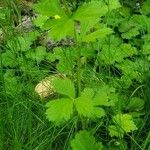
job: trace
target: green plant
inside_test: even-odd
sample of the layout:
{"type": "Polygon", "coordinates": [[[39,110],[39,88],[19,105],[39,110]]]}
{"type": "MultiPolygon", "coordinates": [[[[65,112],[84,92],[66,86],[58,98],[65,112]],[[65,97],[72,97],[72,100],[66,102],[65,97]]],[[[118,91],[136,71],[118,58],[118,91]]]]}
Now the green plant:
{"type": "Polygon", "coordinates": [[[0,13],[0,23],[1,53],[0,60],[1,66],[0,71],[0,95],[2,99],[0,103],[2,115],[0,118],[0,149],[65,149],[82,150],[91,149],[95,150],[102,149],[114,150],[141,149],[145,150],[149,149],[149,128],[150,122],[148,118],[150,114],[149,107],[149,84],[150,50],[149,25],[150,21],[149,0],[138,3],[134,1],[130,1],[106,0],[101,1],[97,0],[42,0],[32,5],[34,12],[18,10],[17,1],[6,1],[6,7],[2,6],[0,13]],[[30,31],[26,31],[23,27],[18,30],[18,26],[22,24],[22,20],[20,20],[24,15],[29,17],[33,25],[30,31]],[[45,89],[46,96],[41,93],[40,97],[43,101],[36,101],[38,98],[34,88],[39,81],[45,89]],[[43,115],[46,110],[46,117],[43,115]],[[36,15],[35,20],[32,16],[36,15]],[[46,102],[46,109],[44,106],[46,102]],[[7,130],[4,129],[6,125],[7,130]]]}
{"type": "MultiPolygon", "coordinates": [[[[116,66],[121,64],[124,60],[126,58],[132,57],[133,55],[137,55],[137,50],[132,45],[120,42],[121,40],[116,41],[117,37],[113,36],[106,37],[114,32],[113,30],[104,23],[100,17],[110,15],[112,11],[120,7],[120,3],[116,0],[112,0],[104,2],[94,1],[89,2],[85,3],[80,6],[74,11],[70,11],[70,7],[68,5],[65,1],[61,4],[58,0],[54,1],[46,0],[34,5],[33,7],[39,14],[36,20],[34,21],[35,25],[39,26],[43,30],[47,30],[49,37],[57,41],[63,38],[72,37],[74,41],[74,45],[68,48],[62,47],[54,49],[54,53],[50,56],[48,56],[49,61],[59,60],[57,70],[68,75],[74,78],[74,83],[68,78],[58,78],[54,79],[53,84],[55,90],[59,97],[47,103],[47,107],[46,114],[49,121],[53,122],[57,125],[61,125],[75,117],[80,118],[74,120],[77,124],[81,122],[83,130],[88,128],[88,122],[93,122],[98,120],[105,116],[106,113],[104,107],[108,107],[115,111],[116,102],[118,104],[118,95],[115,91],[114,88],[110,88],[109,85],[99,85],[98,88],[99,88],[98,92],[95,92],[94,89],[87,87],[82,84],[82,75],[84,70],[84,66],[88,65],[88,62],[86,60],[82,62],[83,58],[88,58],[97,57],[97,64],[101,63],[107,65],[116,64],[116,66]],[[96,40],[98,40],[102,46],[102,50],[96,55],[94,51],[90,54],[86,52],[86,46],[92,43],[96,43],[96,40]],[[111,39],[115,41],[110,43],[111,39]],[[107,37],[109,42],[110,44],[107,43],[107,37]]],[[[108,127],[110,131],[110,136],[115,136],[123,138],[124,134],[133,131],[137,129],[137,128],[133,121],[131,116],[127,114],[122,114],[121,120],[115,120],[119,114],[115,114],[112,119],[120,128],[118,132],[113,130],[117,129],[117,126],[111,125],[108,127]],[[122,121],[127,117],[126,123],[122,121]],[[126,125],[130,126],[127,129],[126,125]]],[[[75,146],[80,141],[74,140],[72,145],[73,149],[80,149],[75,146]]],[[[92,149],[103,149],[96,146],[92,149]]],[[[88,132],[84,135],[88,140],[88,132]]],[[[80,134],[76,135],[79,139],[80,134]]]]}

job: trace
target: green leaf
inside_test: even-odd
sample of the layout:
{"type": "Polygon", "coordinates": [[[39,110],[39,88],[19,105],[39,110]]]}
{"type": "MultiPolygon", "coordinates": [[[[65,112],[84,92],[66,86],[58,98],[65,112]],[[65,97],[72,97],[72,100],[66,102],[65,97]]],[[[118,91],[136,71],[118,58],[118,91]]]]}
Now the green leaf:
{"type": "Polygon", "coordinates": [[[62,73],[71,74],[73,69],[74,63],[73,61],[68,61],[67,57],[66,59],[62,57],[59,61],[59,63],[57,65],[57,70],[62,73]]]}
{"type": "Polygon", "coordinates": [[[121,62],[125,59],[123,58],[134,56],[132,55],[137,54],[137,51],[135,47],[133,47],[129,44],[121,44],[120,46],[116,46],[112,44],[113,45],[108,46],[110,45],[104,45],[101,52],[99,56],[99,59],[104,61],[104,63],[108,64],[112,64],[116,62],[121,62]]]}
{"type": "Polygon", "coordinates": [[[122,35],[121,35],[123,39],[133,39],[131,38],[135,37],[140,34],[139,29],[135,27],[135,28],[130,29],[126,32],[122,33],[122,35]]]}
{"type": "Polygon", "coordinates": [[[35,41],[39,34],[38,32],[32,32],[24,34],[24,36],[13,37],[11,40],[7,41],[7,47],[13,51],[25,51],[29,50],[31,45],[32,45],[33,41],[35,41]]]}
{"type": "Polygon", "coordinates": [[[116,136],[117,137],[122,137],[122,139],[124,135],[124,131],[116,126],[114,125],[110,125],[108,128],[110,136],[112,137],[116,136]]]}
{"type": "Polygon", "coordinates": [[[93,113],[91,118],[93,119],[100,118],[104,117],[106,114],[104,109],[100,107],[94,107],[93,113]]]}
{"type": "Polygon", "coordinates": [[[104,2],[100,1],[99,1],[93,0],[95,1],[92,1],[88,3],[86,3],[79,7],[75,13],[73,17],[74,20],[77,20],[82,22],[83,21],[87,20],[89,21],[94,20],[100,18],[100,17],[105,15],[107,13],[108,9],[104,2]]]}
{"type": "Polygon", "coordinates": [[[105,111],[101,108],[97,107],[94,106],[93,95],[94,97],[94,91],[91,89],[87,89],[89,88],[85,89],[84,90],[81,95],[81,96],[76,99],[75,98],[75,103],[76,109],[79,115],[83,116],[84,117],[93,118],[91,119],[99,118],[103,117],[105,115],[105,111]]]}
{"type": "Polygon", "coordinates": [[[26,53],[26,57],[38,62],[42,61],[42,59],[43,61],[47,54],[46,49],[47,48],[40,46],[39,46],[34,50],[32,50],[32,49],[26,53]]]}
{"type": "Polygon", "coordinates": [[[49,52],[46,58],[48,60],[51,62],[56,61],[54,60],[59,60],[59,62],[58,62],[56,67],[59,72],[62,73],[67,74],[71,74],[75,64],[76,64],[75,59],[76,59],[78,55],[76,50],[69,48],[71,47],[67,48],[65,48],[57,47],[53,49],[53,53],[49,52]]]}
{"type": "Polygon", "coordinates": [[[70,79],[66,78],[56,78],[52,81],[52,85],[53,85],[55,90],[56,90],[57,93],[65,95],[71,98],[75,98],[75,91],[74,84],[70,79]]]}
{"type": "Polygon", "coordinates": [[[128,105],[127,104],[127,109],[131,111],[138,111],[143,109],[144,105],[144,100],[137,97],[133,97],[130,101],[128,105]]]}
{"type": "Polygon", "coordinates": [[[33,9],[37,12],[44,16],[48,16],[48,17],[57,15],[61,15],[65,13],[64,12],[61,7],[60,4],[59,0],[40,0],[42,1],[38,3],[33,5],[33,9]]]}
{"type": "Polygon", "coordinates": [[[148,15],[149,13],[150,15],[150,8],[149,10],[150,2],[149,0],[148,0],[144,1],[144,2],[142,6],[142,10],[141,8],[142,12],[142,14],[148,15]]]}
{"type": "MultiPolygon", "coordinates": [[[[56,40],[59,40],[66,37],[67,36],[74,36],[75,25],[75,21],[80,21],[81,35],[84,36],[95,24],[99,22],[100,18],[100,17],[104,16],[107,12],[113,9],[115,9],[119,7],[119,2],[116,0],[109,1],[111,6],[108,7],[104,2],[95,0],[88,3],[85,3],[79,7],[75,13],[71,16],[67,16],[62,8],[61,8],[59,0],[44,0],[36,4],[35,4],[33,8],[41,15],[36,19],[35,20],[35,24],[45,30],[49,30],[49,36],[56,40]],[[53,19],[47,19],[49,18],[46,18],[51,16],[55,18],[53,19]],[[57,18],[56,20],[55,16],[59,16],[58,20],[57,18]]],[[[97,31],[93,33],[92,33],[85,38],[85,41],[94,41],[95,39],[103,37],[110,33],[110,29],[106,28],[108,29],[103,29],[103,31],[97,31]]]]}
{"type": "Polygon", "coordinates": [[[133,120],[131,115],[127,114],[118,114],[113,117],[113,122],[115,125],[115,126],[113,125],[109,126],[110,135],[113,136],[119,136],[123,137],[124,134],[127,133],[137,130],[137,128],[133,120]]]}
{"type": "Polygon", "coordinates": [[[94,94],[93,90],[91,89],[85,89],[82,94],[81,96],[76,99],[75,100],[75,104],[77,111],[79,114],[80,115],[86,117],[92,117],[93,115],[94,108],[93,105],[92,98],[94,94]]]}
{"type": "Polygon", "coordinates": [[[67,36],[73,36],[74,34],[74,21],[67,16],[62,16],[61,18],[57,20],[58,19],[50,19],[46,21],[42,28],[46,30],[50,30],[48,31],[49,37],[50,37],[54,39],[55,40],[61,40],[61,39],[66,37],[67,36]]]}
{"type": "Polygon", "coordinates": [[[144,80],[145,77],[144,76],[145,74],[149,74],[150,62],[149,63],[146,59],[142,60],[144,59],[138,59],[134,61],[131,61],[127,59],[128,60],[125,60],[121,63],[116,65],[117,68],[120,69],[121,69],[123,76],[121,77],[123,80],[123,82],[127,83],[127,81],[131,82],[131,80],[135,79],[140,82],[143,80],[144,80]]]}
{"type": "Polygon", "coordinates": [[[136,130],[137,130],[137,128],[135,124],[134,123],[132,116],[128,114],[119,114],[113,117],[113,122],[117,125],[121,127],[126,133],[129,132],[136,130]]]}
{"type": "Polygon", "coordinates": [[[109,11],[116,9],[121,7],[119,0],[106,0],[108,7],[109,11]]]}
{"type": "Polygon", "coordinates": [[[150,22],[150,18],[147,16],[134,14],[131,18],[131,20],[130,20],[133,25],[138,28],[142,31],[143,31],[143,29],[147,30],[150,22]]]}
{"type": "MultiPolygon", "coordinates": [[[[5,19],[6,15],[6,10],[8,9],[5,10],[4,8],[0,7],[0,19],[1,21],[5,19]]],[[[0,22],[0,24],[1,24],[1,23],[0,22]]]]}
{"type": "Polygon", "coordinates": [[[110,28],[105,27],[105,28],[100,29],[96,31],[82,37],[81,36],[81,41],[84,42],[92,42],[96,40],[96,39],[100,39],[105,38],[105,37],[113,32],[110,28]]]}
{"type": "Polygon", "coordinates": [[[19,78],[17,77],[15,77],[15,75],[13,71],[9,70],[8,69],[4,75],[4,82],[6,93],[13,95],[14,94],[15,96],[18,92],[19,95],[22,91],[23,83],[22,85],[19,81],[19,78]]]}
{"type": "Polygon", "coordinates": [[[53,122],[57,124],[59,124],[69,120],[71,117],[73,113],[73,100],[72,100],[68,98],[62,98],[55,100],[51,101],[46,104],[47,109],[46,111],[46,115],[49,121],[53,122]]]}
{"type": "Polygon", "coordinates": [[[112,93],[113,93],[115,92],[111,90],[113,89],[107,86],[104,86],[100,88],[97,92],[94,98],[94,105],[97,106],[114,106],[115,104],[114,98],[113,100],[112,98],[112,93]]]}
{"type": "Polygon", "coordinates": [[[103,146],[101,142],[96,142],[95,138],[87,131],[83,131],[85,130],[81,131],[75,135],[75,137],[71,142],[71,146],[73,150],[102,150],[103,148],[103,146]]]}
{"type": "Polygon", "coordinates": [[[14,67],[18,65],[16,61],[16,57],[15,53],[12,52],[8,50],[4,53],[3,52],[1,56],[2,58],[2,64],[3,66],[7,66],[14,67]]]}
{"type": "Polygon", "coordinates": [[[61,47],[56,47],[53,49],[53,53],[49,52],[46,58],[48,60],[51,62],[54,62],[56,60],[60,60],[61,59],[63,54],[62,55],[62,51],[63,51],[61,47]]]}
{"type": "MultiPolygon", "coordinates": [[[[93,20],[95,19],[91,20],[87,20],[83,21],[83,19],[81,23],[80,21],[80,36],[82,37],[86,35],[87,33],[88,32],[89,32],[91,28],[92,28],[99,22],[99,18],[97,19],[93,20]]],[[[77,27],[76,26],[76,28],[77,28],[77,27]]]]}
{"type": "Polygon", "coordinates": [[[148,42],[144,44],[142,48],[143,49],[142,52],[144,55],[148,55],[149,54],[150,56],[150,42],[148,42]]]}
{"type": "Polygon", "coordinates": [[[49,17],[41,15],[39,15],[38,17],[37,15],[37,19],[36,17],[33,22],[35,26],[36,25],[38,27],[42,28],[42,27],[44,24],[49,18],[49,17]]]}

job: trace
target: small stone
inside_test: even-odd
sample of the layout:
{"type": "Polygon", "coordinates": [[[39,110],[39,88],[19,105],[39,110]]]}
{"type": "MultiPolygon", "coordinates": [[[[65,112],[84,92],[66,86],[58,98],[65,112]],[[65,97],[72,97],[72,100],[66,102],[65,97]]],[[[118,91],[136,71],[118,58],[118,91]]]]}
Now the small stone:
{"type": "Polygon", "coordinates": [[[54,78],[54,76],[50,76],[52,77],[47,77],[39,82],[36,86],[35,88],[35,92],[41,97],[39,98],[45,98],[51,95],[55,95],[53,94],[55,93],[53,88],[51,84],[53,84],[51,82],[54,78]]]}

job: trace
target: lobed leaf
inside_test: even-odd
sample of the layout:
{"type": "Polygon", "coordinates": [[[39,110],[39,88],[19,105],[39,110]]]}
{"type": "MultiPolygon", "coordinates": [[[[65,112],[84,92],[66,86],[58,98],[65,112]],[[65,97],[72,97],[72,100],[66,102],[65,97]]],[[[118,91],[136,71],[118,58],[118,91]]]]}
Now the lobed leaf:
{"type": "Polygon", "coordinates": [[[60,94],[65,95],[71,98],[75,98],[75,91],[74,84],[70,79],[66,78],[55,78],[52,82],[52,86],[53,84],[55,91],[56,89],[56,92],[60,94]]]}
{"type": "Polygon", "coordinates": [[[46,104],[46,107],[48,107],[46,111],[46,115],[48,120],[53,122],[59,125],[59,124],[69,120],[70,119],[72,114],[73,114],[73,101],[71,99],[67,98],[62,98],[55,100],[51,101],[46,104]]]}
{"type": "Polygon", "coordinates": [[[71,146],[73,150],[100,150],[104,147],[103,146],[101,142],[96,142],[95,138],[93,138],[95,137],[91,135],[88,131],[84,130],[82,131],[81,131],[75,135],[75,137],[71,142],[71,146]]]}

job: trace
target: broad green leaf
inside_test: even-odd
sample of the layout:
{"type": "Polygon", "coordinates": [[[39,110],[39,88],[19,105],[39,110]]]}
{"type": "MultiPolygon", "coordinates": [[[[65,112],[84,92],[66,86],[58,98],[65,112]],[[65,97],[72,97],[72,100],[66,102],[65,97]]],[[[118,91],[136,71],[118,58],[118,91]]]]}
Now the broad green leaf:
{"type": "Polygon", "coordinates": [[[59,63],[57,65],[57,70],[62,73],[71,74],[74,66],[76,64],[74,62],[69,59],[68,61],[68,58],[64,58],[62,57],[59,61],[59,63]]]}
{"type": "Polygon", "coordinates": [[[150,54],[150,42],[148,42],[144,44],[142,48],[142,53],[146,55],[150,54]]]}
{"type": "Polygon", "coordinates": [[[81,131],[75,135],[75,137],[71,142],[71,144],[72,150],[102,150],[103,148],[103,146],[101,142],[97,142],[95,138],[87,131],[83,130],[84,131],[81,131]]]}
{"type": "Polygon", "coordinates": [[[54,62],[56,60],[60,60],[62,56],[62,48],[60,47],[56,47],[53,49],[53,53],[49,52],[46,58],[48,60],[51,62],[54,62]]]}
{"type": "Polygon", "coordinates": [[[49,34],[48,32],[50,38],[53,38],[55,40],[61,40],[61,39],[66,37],[67,36],[73,36],[74,34],[74,21],[71,19],[67,17],[69,16],[62,16],[61,18],[57,20],[55,19],[50,19],[46,21],[42,28],[48,30],[49,34]]]}
{"type": "Polygon", "coordinates": [[[47,57],[45,58],[51,62],[56,61],[54,60],[59,60],[59,62],[58,62],[56,67],[58,71],[65,74],[69,74],[71,73],[73,69],[75,64],[76,64],[75,59],[76,57],[77,59],[77,55],[78,55],[76,50],[69,48],[71,47],[67,48],[63,48],[57,47],[53,49],[54,53],[48,53],[47,57]]]}
{"type": "Polygon", "coordinates": [[[142,30],[140,31],[143,31],[143,29],[148,30],[150,21],[150,18],[147,16],[134,14],[131,18],[131,20],[130,20],[133,25],[138,28],[142,30]]]}
{"type": "Polygon", "coordinates": [[[94,110],[92,98],[94,93],[93,94],[93,90],[89,89],[85,89],[82,94],[81,96],[76,99],[75,98],[75,103],[76,109],[79,114],[80,115],[86,117],[93,117],[93,112],[94,110]]]}
{"type": "Polygon", "coordinates": [[[61,15],[65,13],[64,12],[61,7],[60,5],[60,1],[58,0],[42,0],[38,3],[33,5],[33,9],[37,12],[44,16],[48,16],[48,17],[57,15],[61,15]]]}
{"type": "Polygon", "coordinates": [[[4,75],[4,81],[5,89],[6,93],[13,95],[13,94],[16,95],[17,93],[20,94],[22,90],[23,84],[22,85],[19,81],[19,78],[16,76],[15,75],[13,71],[9,70],[8,69],[4,75]]]}
{"type": "Polygon", "coordinates": [[[130,29],[126,32],[122,33],[122,35],[121,35],[123,39],[133,39],[131,38],[135,37],[140,34],[139,29],[135,27],[135,28],[130,29]]]}
{"type": "Polygon", "coordinates": [[[108,128],[110,136],[113,137],[114,137],[114,136],[123,138],[124,134],[124,131],[118,127],[114,125],[110,125],[108,128]]]}
{"type": "Polygon", "coordinates": [[[43,61],[47,54],[46,49],[47,48],[40,46],[39,46],[34,50],[32,50],[32,49],[26,53],[26,57],[38,62],[42,61],[42,59],[43,61]]]}
{"type": "Polygon", "coordinates": [[[142,14],[148,15],[149,13],[150,15],[150,8],[149,10],[150,2],[149,0],[148,0],[144,1],[144,2],[142,6],[142,10],[141,8],[142,12],[142,14]]]}
{"type": "Polygon", "coordinates": [[[84,42],[92,42],[96,40],[96,39],[100,39],[105,38],[105,37],[113,32],[110,28],[104,27],[106,28],[103,28],[89,34],[85,35],[82,37],[81,36],[81,41],[84,42]]]}
{"type": "Polygon", "coordinates": [[[69,120],[70,119],[72,114],[73,114],[73,100],[72,100],[68,98],[62,98],[55,100],[51,101],[46,104],[47,109],[46,111],[46,115],[49,121],[53,122],[57,124],[59,124],[69,120]]]}
{"type": "Polygon", "coordinates": [[[53,85],[55,90],[56,90],[57,93],[65,95],[71,98],[75,98],[75,91],[74,84],[70,79],[66,78],[56,78],[52,81],[52,85],[53,85]]]}
{"type": "Polygon", "coordinates": [[[100,118],[104,117],[106,114],[104,109],[100,107],[95,107],[94,105],[94,108],[93,113],[91,118],[93,119],[100,118]]]}
{"type": "Polygon", "coordinates": [[[112,44],[113,45],[108,46],[110,45],[104,45],[100,54],[99,59],[104,61],[104,63],[108,64],[112,64],[116,62],[121,62],[125,59],[123,58],[134,56],[132,55],[137,54],[137,51],[135,47],[133,47],[129,44],[121,44],[121,45],[116,47],[116,46],[112,44]]]}
{"type": "Polygon", "coordinates": [[[11,40],[7,41],[7,47],[13,51],[27,51],[31,48],[30,47],[32,44],[37,38],[39,34],[38,32],[32,32],[24,34],[24,36],[20,36],[12,38],[11,40]]]}
{"type": "Polygon", "coordinates": [[[95,1],[92,1],[88,3],[86,3],[80,6],[75,13],[73,17],[74,20],[82,21],[81,22],[86,20],[90,21],[94,19],[94,20],[100,18],[100,17],[105,15],[106,14],[108,10],[107,7],[104,2],[100,1],[99,1],[93,0],[95,1]]]}
{"type": "MultiPolygon", "coordinates": [[[[118,127],[120,129],[114,132],[119,132],[118,135],[121,134],[123,137],[123,131],[124,133],[124,134],[127,133],[137,130],[137,128],[135,124],[131,115],[127,114],[118,114],[113,117],[113,122],[115,125],[117,130],[118,127]],[[120,131],[121,129],[122,131],[120,131]]],[[[117,136],[117,135],[116,133],[112,133],[116,135],[110,135],[113,136],[117,136]]],[[[111,125],[110,127],[112,127],[111,125]]],[[[114,127],[113,128],[114,130],[114,127]]]]}
{"type": "Polygon", "coordinates": [[[81,95],[81,96],[76,99],[75,100],[75,106],[78,113],[80,115],[84,117],[88,117],[92,119],[99,118],[103,117],[105,115],[105,111],[101,108],[97,107],[94,106],[94,102],[93,99],[94,93],[92,89],[87,89],[89,88],[85,89],[84,90],[81,95]]]}
{"type": "Polygon", "coordinates": [[[49,18],[49,17],[41,15],[38,15],[37,18],[34,19],[33,23],[38,27],[42,28],[42,27],[44,24],[49,18]]]}
{"type": "Polygon", "coordinates": [[[144,105],[144,100],[137,97],[133,97],[130,101],[128,105],[127,104],[127,109],[131,111],[138,111],[143,109],[144,105]]]}
{"type": "Polygon", "coordinates": [[[110,87],[106,85],[100,88],[99,89],[96,94],[93,100],[94,100],[94,105],[97,106],[114,106],[116,101],[116,96],[114,92],[115,92],[115,89],[110,87]]]}
{"type": "Polygon", "coordinates": [[[99,18],[97,19],[94,20],[94,19],[91,21],[87,20],[80,22],[80,35],[81,37],[86,35],[87,33],[88,32],[89,32],[91,28],[92,28],[99,22],[99,18]]]}
{"type": "MultiPolygon", "coordinates": [[[[6,11],[4,8],[0,7],[0,20],[4,20],[6,16],[6,12],[7,8],[6,11]]],[[[0,24],[1,24],[1,23],[0,22],[0,24]]]]}
{"type": "Polygon", "coordinates": [[[2,65],[5,66],[15,67],[18,66],[16,59],[16,54],[8,50],[6,52],[1,54],[2,60],[2,65]]]}
{"type": "Polygon", "coordinates": [[[125,60],[121,63],[116,65],[117,68],[120,69],[121,69],[123,76],[121,77],[124,81],[126,83],[127,81],[131,82],[131,80],[135,79],[140,82],[143,80],[144,80],[144,76],[145,74],[149,74],[150,62],[149,62],[145,59],[146,60],[140,59],[135,60],[137,61],[131,61],[127,59],[128,60],[125,60]]]}
{"type": "Polygon", "coordinates": [[[110,11],[121,7],[119,0],[106,0],[108,7],[109,12],[110,11]]]}

